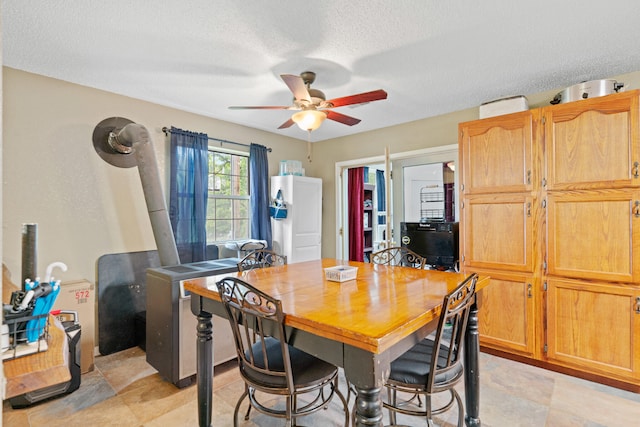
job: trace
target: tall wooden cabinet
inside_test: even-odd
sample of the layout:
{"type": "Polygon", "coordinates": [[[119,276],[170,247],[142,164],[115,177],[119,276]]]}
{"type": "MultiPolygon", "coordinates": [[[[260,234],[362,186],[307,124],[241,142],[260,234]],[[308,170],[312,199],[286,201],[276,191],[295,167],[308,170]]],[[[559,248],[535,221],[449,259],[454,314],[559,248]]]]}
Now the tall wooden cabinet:
{"type": "Polygon", "coordinates": [[[492,277],[492,284],[480,294],[479,325],[482,345],[535,360],[627,383],[640,391],[640,91],[618,94],[460,124],[461,206],[461,265],[464,270],[484,272],[492,277]]]}
{"type": "Polygon", "coordinates": [[[480,303],[479,322],[482,344],[527,357],[536,356],[536,336],[540,330],[535,321],[540,304],[539,245],[533,244],[536,229],[539,225],[540,147],[538,142],[537,111],[528,111],[520,113],[460,124],[461,190],[460,228],[461,265],[464,270],[480,272],[491,276],[493,283],[477,296],[480,303]]]}

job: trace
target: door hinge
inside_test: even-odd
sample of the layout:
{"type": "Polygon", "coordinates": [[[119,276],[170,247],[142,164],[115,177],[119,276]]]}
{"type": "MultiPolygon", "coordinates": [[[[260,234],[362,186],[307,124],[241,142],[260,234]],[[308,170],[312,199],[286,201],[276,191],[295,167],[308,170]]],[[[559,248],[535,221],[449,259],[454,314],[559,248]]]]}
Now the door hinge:
{"type": "Polygon", "coordinates": [[[547,283],[548,282],[544,282],[543,285],[543,290],[546,291],[547,291],[548,288],[547,283]]]}
{"type": "Polygon", "coordinates": [[[543,199],[541,203],[542,204],[542,208],[546,208],[547,204],[547,203],[546,199],[543,199]]]}
{"type": "Polygon", "coordinates": [[[541,120],[541,122],[543,125],[546,124],[546,118],[544,115],[541,120]]]}
{"type": "Polygon", "coordinates": [[[465,202],[463,201],[461,202],[460,203],[460,207],[462,210],[465,206],[465,202]]]}
{"type": "Polygon", "coordinates": [[[547,263],[545,259],[542,264],[543,271],[546,273],[547,267],[547,263]]]}
{"type": "Polygon", "coordinates": [[[543,349],[543,352],[546,353],[548,352],[548,346],[545,342],[543,349]]]}

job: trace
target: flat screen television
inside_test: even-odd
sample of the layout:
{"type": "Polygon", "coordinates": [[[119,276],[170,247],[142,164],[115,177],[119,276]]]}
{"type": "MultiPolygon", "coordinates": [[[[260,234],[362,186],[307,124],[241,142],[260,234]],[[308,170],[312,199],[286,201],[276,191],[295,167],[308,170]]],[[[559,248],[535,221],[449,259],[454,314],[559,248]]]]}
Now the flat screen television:
{"type": "Polygon", "coordinates": [[[459,258],[459,240],[458,232],[459,226],[458,222],[401,222],[401,245],[426,258],[427,264],[435,268],[446,269],[455,269],[459,258]]]}

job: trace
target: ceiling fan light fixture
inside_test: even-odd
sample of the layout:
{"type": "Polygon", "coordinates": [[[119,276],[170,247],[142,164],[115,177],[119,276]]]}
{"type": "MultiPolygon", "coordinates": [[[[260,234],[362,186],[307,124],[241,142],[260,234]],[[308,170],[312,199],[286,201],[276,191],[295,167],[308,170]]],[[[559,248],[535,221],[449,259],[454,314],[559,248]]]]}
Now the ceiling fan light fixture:
{"type": "Polygon", "coordinates": [[[313,131],[319,128],[322,123],[326,118],[326,113],[316,110],[304,110],[296,113],[292,115],[291,119],[303,130],[308,131],[313,131]]]}

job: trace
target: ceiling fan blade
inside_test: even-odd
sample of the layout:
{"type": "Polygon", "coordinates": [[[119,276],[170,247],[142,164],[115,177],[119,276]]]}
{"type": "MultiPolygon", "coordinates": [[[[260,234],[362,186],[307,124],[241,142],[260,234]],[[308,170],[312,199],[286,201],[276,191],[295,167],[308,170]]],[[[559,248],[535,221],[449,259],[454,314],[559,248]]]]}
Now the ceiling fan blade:
{"type": "Polygon", "coordinates": [[[291,127],[294,123],[295,122],[291,119],[289,119],[278,127],[278,129],[282,129],[291,127]]]}
{"type": "Polygon", "coordinates": [[[227,108],[232,109],[288,109],[291,107],[287,106],[230,106],[227,108]]]}
{"type": "Polygon", "coordinates": [[[309,94],[308,90],[303,80],[300,76],[288,74],[283,74],[280,76],[287,85],[293,94],[297,101],[303,101],[311,102],[311,98],[309,94]]]}
{"type": "Polygon", "coordinates": [[[327,118],[347,125],[352,126],[359,123],[361,120],[356,118],[339,113],[335,111],[329,110],[322,110],[327,114],[327,118]]]}
{"type": "Polygon", "coordinates": [[[386,99],[388,94],[382,89],[373,91],[357,94],[329,100],[326,102],[332,104],[332,107],[338,107],[343,106],[363,103],[386,99]]]}

